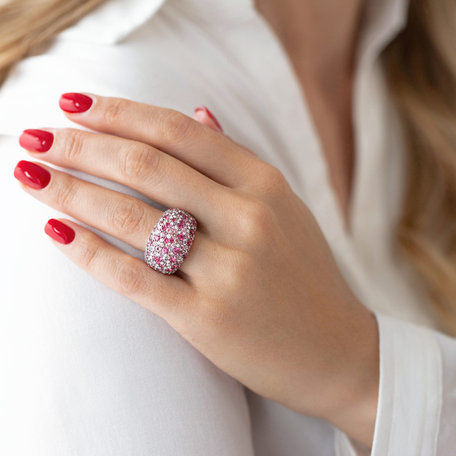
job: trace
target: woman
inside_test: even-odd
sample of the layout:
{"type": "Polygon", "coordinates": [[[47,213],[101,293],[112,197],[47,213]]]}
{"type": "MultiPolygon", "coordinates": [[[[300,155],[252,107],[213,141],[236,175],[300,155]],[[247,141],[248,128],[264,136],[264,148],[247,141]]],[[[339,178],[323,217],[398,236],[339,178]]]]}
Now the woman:
{"type": "Polygon", "coordinates": [[[451,39],[455,7],[449,2],[392,0],[331,2],[170,0],[50,1],[43,6],[24,6],[17,0],[2,8],[2,58],[5,80],[0,93],[0,130],[4,160],[2,185],[6,212],[15,216],[4,225],[2,307],[3,362],[2,415],[5,431],[1,444],[5,454],[215,455],[448,455],[455,446],[456,375],[454,239],[454,175],[455,57],[451,39]],[[188,254],[165,255],[159,228],[168,233],[163,210],[180,207],[197,226],[182,229],[172,242],[188,254]],[[161,261],[146,251],[146,244],[162,252],[161,261]],[[46,216],[45,231],[54,241],[45,243],[41,228],[46,216]]]}

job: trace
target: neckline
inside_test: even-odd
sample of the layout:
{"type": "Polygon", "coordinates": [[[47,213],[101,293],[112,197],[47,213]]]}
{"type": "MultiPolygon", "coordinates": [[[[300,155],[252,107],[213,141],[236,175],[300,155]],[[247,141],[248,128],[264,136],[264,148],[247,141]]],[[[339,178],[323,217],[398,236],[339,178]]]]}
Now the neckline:
{"type": "MultiPolygon", "coordinates": [[[[365,175],[370,159],[363,149],[368,132],[363,131],[363,106],[366,100],[363,89],[382,50],[405,25],[409,0],[385,0],[380,6],[376,0],[365,0],[363,7],[363,25],[358,40],[353,77],[352,104],[353,146],[354,162],[348,211],[346,218],[330,178],[329,169],[318,132],[315,125],[303,90],[288,55],[274,31],[267,21],[256,9],[253,0],[238,0],[250,9],[250,14],[267,32],[269,43],[264,43],[265,50],[269,46],[280,50],[286,65],[276,64],[273,71],[278,72],[276,80],[290,81],[288,90],[292,91],[301,106],[302,116],[301,121],[310,123],[313,140],[307,154],[312,163],[312,167],[315,172],[311,175],[304,173],[300,178],[309,180],[303,184],[306,193],[311,191],[319,193],[319,205],[310,209],[321,223],[322,227],[328,226],[326,235],[333,231],[336,224],[338,234],[333,236],[352,242],[358,230],[358,216],[362,206],[366,183],[365,175]]],[[[302,138],[303,145],[311,138],[302,138]]]]}

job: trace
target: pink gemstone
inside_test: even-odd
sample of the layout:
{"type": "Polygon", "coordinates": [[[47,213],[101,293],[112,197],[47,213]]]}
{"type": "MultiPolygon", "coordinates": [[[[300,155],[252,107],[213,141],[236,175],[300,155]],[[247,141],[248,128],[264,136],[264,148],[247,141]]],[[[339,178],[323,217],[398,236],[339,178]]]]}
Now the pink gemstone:
{"type": "Polygon", "coordinates": [[[167,238],[166,237],[165,242],[170,243],[174,242],[173,241],[173,239],[171,238],[167,238]]]}
{"type": "Polygon", "coordinates": [[[167,252],[168,254],[168,248],[164,247],[166,248],[163,248],[162,252],[166,254],[167,252]]]}
{"type": "Polygon", "coordinates": [[[175,254],[179,254],[180,252],[180,248],[176,247],[173,249],[173,251],[175,254]]]}
{"type": "Polygon", "coordinates": [[[175,263],[175,259],[172,257],[169,258],[169,259],[171,263],[175,263]]]}
{"type": "Polygon", "coordinates": [[[185,239],[185,235],[182,233],[181,232],[178,236],[179,240],[184,240],[185,239]]]}
{"type": "Polygon", "coordinates": [[[178,226],[179,229],[182,229],[184,227],[184,223],[182,222],[180,222],[178,226]]]}
{"type": "Polygon", "coordinates": [[[175,223],[176,222],[176,218],[174,218],[176,217],[172,218],[172,222],[175,223]]]}
{"type": "Polygon", "coordinates": [[[156,263],[160,263],[161,259],[161,257],[155,257],[154,260],[156,263]]]}

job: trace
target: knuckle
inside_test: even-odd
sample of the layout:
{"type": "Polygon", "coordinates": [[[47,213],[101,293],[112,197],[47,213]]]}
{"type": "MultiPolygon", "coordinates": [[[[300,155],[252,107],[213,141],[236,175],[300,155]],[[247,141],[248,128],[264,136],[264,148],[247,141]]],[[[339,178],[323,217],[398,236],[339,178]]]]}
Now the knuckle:
{"type": "Polygon", "coordinates": [[[92,242],[91,243],[89,239],[85,239],[80,241],[78,252],[78,263],[85,269],[89,271],[93,271],[96,267],[96,263],[98,262],[100,250],[96,243],[92,242]]]}
{"type": "Polygon", "coordinates": [[[288,188],[288,183],[285,177],[281,171],[277,168],[269,164],[265,164],[259,174],[259,181],[260,189],[262,194],[271,195],[276,195],[284,193],[288,188]]]}
{"type": "Polygon", "coordinates": [[[159,167],[160,153],[155,153],[151,148],[134,143],[127,146],[123,154],[121,154],[120,165],[120,172],[127,182],[132,181],[143,181],[148,179],[153,174],[154,174],[159,167]]]}
{"type": "Polygon", "coordinates": [[[59,184],[55,191],[55,202],[58,208],[64,212],[68,212],[73,204],[77,196],[78,188],[77,182],[70,178],[59,184]]]}
{"type": "Polygon", "coordinates": [[[134,295],[140,293],[143,286],[143,278],[135,264],[130,260],[118,262],[120,263],[116,267],[114,275],[115,285],[120,293],[124,295],[129,296],[134,295]]]}
{"type": "Polygon", "coordinates": [[[83,149],[83,132],[73,129],[65,129],[61,138],[62,154],[66,161],[71,162],[75,162],[79,160],[83,149]]]}
{"type": "Polygon", "coordinates": [[[141,223],[145,216],[145,210],[140,201],[122,198],[115,206],[111,215],[113,225],[119,232],[123,234],[135,232],[140,229],[141,223]]]}
{"type": "Polygon", "coordinates": [[[166,142],[173,143],[179,143],[185,140],[191,132],[192,124],[187,116],[181,112],[169,109],[171,110],[163,110],[157,117],[158,129],[160,135],[166,142]]]}
{"type": "Polygon", "coordinates": [[[268,236],[272,229],[275,222],[275,217],[271,208],[267,203],[259,199],[252,199],[244,203],[240,213],[242,214],[240,231],[242,238],[246,241],[248,245],[252,244],[257,245],[263,243],[266,236],[268,236]]]}
{"type": "Polygon", "coordinates": [[[119,98],[111,98],[107,104],[104,114],[104,119],[106,123],[111,124],[118,124],[121,120],[123,113],[125,112],[127,101],[123,99],[119,98]]]}

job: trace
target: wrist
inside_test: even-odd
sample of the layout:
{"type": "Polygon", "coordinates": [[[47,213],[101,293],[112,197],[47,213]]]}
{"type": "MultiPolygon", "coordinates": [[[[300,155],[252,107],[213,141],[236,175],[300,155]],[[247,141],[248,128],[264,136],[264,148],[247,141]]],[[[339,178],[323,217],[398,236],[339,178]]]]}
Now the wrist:
{"type": "Polygon", "coordinates": [[[379,381],[379,342],[377,321],[374,314],[364,307],[366,312],[362,318],[358,320],[357,328],[354,332],[353,345],[353,350],[350,350],[351,355],[344,371],[335,382],[337,386],[335,395],[330,403],[320,416],[345,433],[351,438],[370,448],[372,444],[377,413],[379,381]]]}

